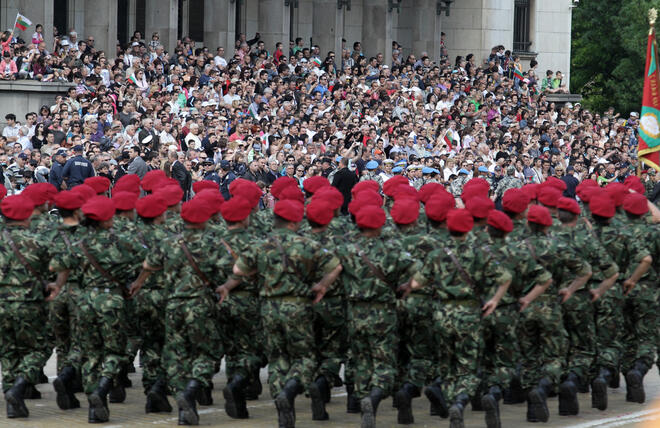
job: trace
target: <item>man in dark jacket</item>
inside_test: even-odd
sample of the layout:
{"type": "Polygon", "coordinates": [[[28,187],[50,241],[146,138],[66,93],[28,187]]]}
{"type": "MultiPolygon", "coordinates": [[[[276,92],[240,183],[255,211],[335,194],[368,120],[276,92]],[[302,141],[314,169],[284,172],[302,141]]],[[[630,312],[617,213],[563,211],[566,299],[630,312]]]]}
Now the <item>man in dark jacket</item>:
{"type": "Polygon", "coordinates": [[[53,156],[53,163],[50,170],[49,177],[49,183],[55,186],[58,191],[62,190],[63,174],[63,169],[66,162],[66,155],[67,153],[65,149],[59,149],[53,156]]]}
{"type": "Polygon", "coordinates": [[[342,215],[348,215],[348,205],[351,199],[351,189],[358,183],[358,178],[355,172],[349,169],[349,158],[343,157],[338,164],[340,168],[335,175],[332,184],[335,187],[344,195],[344,203],[341,208],[342,215]]]}
{"type": "Polygon", "coordinates": [[[190,192],[192,184],[192,177],[189,171],[185,167],[178,159],[177,153],[172,151],[168,153],[169,160],[171,164],[171,177],[177,180],[184,193],[183,201],[186,201],[190,199],[190,192]]]}
{"type": "Polygon", "coordinates": [[[574,171],[574,167],[569,165],[566,169],[566,174],[560,178],[566,183],[567,189],[563,192],[563,196],[575,199],[576,193],[576,188],[579,182],[573,175],[574,171]]]}
{"type": "Polygon", "coordinates": [[[83,183],[85,179],[95,175],[94,169],[91,162],[82,156],[83,148],[81,145],[73,146],[74,156],[67,161],[63,168],[62,177],[64,182],[66,182],[67,189],[71,189],[74,187],[83,183]]]}

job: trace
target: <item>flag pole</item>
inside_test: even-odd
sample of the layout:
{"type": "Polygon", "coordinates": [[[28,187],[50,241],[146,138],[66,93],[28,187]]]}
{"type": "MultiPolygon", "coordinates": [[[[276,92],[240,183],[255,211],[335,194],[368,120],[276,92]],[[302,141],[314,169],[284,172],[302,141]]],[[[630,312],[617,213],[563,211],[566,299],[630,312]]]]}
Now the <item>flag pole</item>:
{"type": "Polygon", "coordinates": [[[11,35],[10,39],[14,37],[13,36],[20,13],[17,13],[14,25],[12,28],[11,35]]]}
{"type": "MultiPolygon", "coordinates": [[[[649,28],[649,36],[653,34],[654,30],[654,26],[658,16],[657,9],[651,7],[648,12],[649,28]]],[[[638,159],[637,172],[637,176],[641,178],[641,173],[642,165],[641,156],[639,156],[639,146],[638,148],[638,159]]]]}

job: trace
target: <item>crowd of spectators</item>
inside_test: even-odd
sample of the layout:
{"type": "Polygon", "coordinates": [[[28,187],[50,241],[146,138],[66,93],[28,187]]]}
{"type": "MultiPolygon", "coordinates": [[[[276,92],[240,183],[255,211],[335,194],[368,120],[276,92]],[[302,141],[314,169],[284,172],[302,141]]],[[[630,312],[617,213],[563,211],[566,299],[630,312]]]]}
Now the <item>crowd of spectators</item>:
{"type": "MultiPolygon", "coordinates": [[[[233,47],[200,48],[187,37],[177,41],[174,52],[166,52],[155,32],[148,41],[137,31],[126,46],[117,45],[116,53],[95,50],[93,34],[81,39],[73,29],[64,37],[55,36],[54,46],[47,47],[39,24],[29,43],[7,32],[1,36],[3,61],[0,78],[71,82],[72,86],[52,104],[18,118],[9,113],[0,140],[0,180],[14,194],[32,182],[49,181],[61,190],[76,184],[79,171],[73,158],[80,155],[92,164],[92,173],[108,177],[112,182],[128,172],[142,176],[151,169],[161,169],[179,181],[187,199],[192,196],[192,183],[206,178],[217,182],[228,199],[228,184],[238,176],[257,182],[264,189],[263,208],[272,204],[268,186],[279,176],[288,175],[301,182],[312,176],[340,177],[369,175],[384,181],[396,173],[408,176],[415,185],[435,180],[449,187],[460,175],[488,177],[494,192],[498,182],[509,174],[524,183],[539,183],[554,175],[569,183],[566,195],[574,198],[575,183],[590,177],[602,185],[637,173],[638,112],[624,117],[610,109],[604,112],[589,111],[579,103],[559,105],[547,100],[550,93],[567,92],[561,72],[548,71],[539,79],[536,60],[525,69],[517,56],[497,45],[486,59],[471,54],[454,58],[431,58],[426,52],[403,54],[404,49],[394,41],[391,64],[385,63],[383,53],[363,53],[360,42],[322,54],[319,46],[305,46],[302,39],[267,47],[258,33],[250,41],[242,33],[233,47]]],[[[660,188],[653,170],[641,171],[649,199],[658,202],[660,188]]]]}

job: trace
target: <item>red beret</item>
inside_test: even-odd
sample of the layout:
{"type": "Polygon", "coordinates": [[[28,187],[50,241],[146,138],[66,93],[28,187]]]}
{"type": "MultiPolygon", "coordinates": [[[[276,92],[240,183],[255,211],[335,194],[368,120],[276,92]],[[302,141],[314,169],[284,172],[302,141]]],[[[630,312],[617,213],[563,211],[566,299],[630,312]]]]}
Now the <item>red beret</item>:
{"type": "Polygon", "coordinates": [[[594,188],[598,189],[600,188],[597,183],[597,182],[591,179],[585,179],[576,186],[576,193],[578,197],[579,197],[581,201],[588,202],[588,198],[586,201],[584,197],[585,193],[585,190],[589,188],[594,188]]]}
{"type": "Polygon", "coordinates": [[[540,189],[541,184],[535,183],[529,183],[524,185],[521,189],[527,197],[529,201],[536,200],[538,196],[538,192],[540,189]]]}
{"type": "Polygon", "coordinates": [[[117,179],[113,188],[113,189],[118,185],[125,186],[129,188],[139,187],[140,185],[140,179],[138,175],[134,174],[126,174],[117,179]]]}
{"type": "Polygon", "coordinates": [[[257,206],[263,194],[262,190],[256,183],[243,179],[239,178],[231,182],[229,187],[229,191],[232,196],[241,196],[245,198],[251,204],[253,208],[257,206]]]}
{"type": "Polygon", "coordinates": [[[304,203],[305,199],[304,195],[298,187],[290,186],[281,191],[280,194],[279,200],[294,200],[299,202],[304,203]]]}
{"type": "Polygon", "coordinates": [[[124,211],[131,210],[135,208],[138,197],[135,193],[127,192],[118,192],[113,194],[112,201],[116,210],[124,211]]]}
{"type": "Polygon", "coordinates": [[[473,229],[474,222],[473,217],[468,210],[464,209],[453,209],[448,212],[447,217],[447,226],[450,231],[454,231],[464,233],[468,232],[473,229]]]}
{"type": "Polygon", "coordinates": [[[312,200],[321,199],[325,201],[330,205],[332,210],[336,210],[342,206],[344,202],[344,198],[341,192],[336,188],[332,186],[325,186],[313,194],[312,200]]]}
{"type": "Polygon", "coordinates": [[[21,221],[30,217],[34,209],[35,205],[31,198],[20,194],[6,197],[0,203],[0,207],[4,216],[11,220],[21,221]]]}
{"type": "Polygon", "coordinates": [[[514,189],[516,188],[509,189],[505,192],[502,198],[502,205],[503,209],[509,212],[517,214],[522,213],[526,210],[529,204],[530,200],[529,196],[525,192],[524,187],[521,189],[514,189]]]}
{"type": "Polygon", "coordinates": [[[291,222],[298,222],[302,221],[304,214],[304,207],[303,203],[296,200],[279,200],[275,205],[274,209],[274,213],[280,217],[291,222]]]}
{"type": "Polygon", "coordinates": [[[614,203],[609,195],[605,192],[600,192],[591,196],[589,204],[589,208],[592,213],[601,217],[610,218],[614,216],[616,211],[614,203]]]}
{"type": "Polygon", "coordinates": [[[213,214],[213,210],[209,201],[204,198],[194,198],[182,204],[180,216],[185,222],[198,224],[208,221],[213,214]]]}
{"type": "Polygon", "coordinates": [[[108,191],[110,187],[111,182],[107,177],[99,176],[94,176],[88,178],[84,180],[84,184],[86,184],[93,188],[97,194],[102,194],[108,191]]]}
{"type": "Polygon", "coordinates": [[[195,198],[203,198],[209,203],[214,215],[221,211],[221,208],[225,201],[218,189],[204,189],[195,195],[195,198]]]}
{"type": "MultiPolygon", "coordinates": [[[[140,195],[140,187],[139,182],[134,182],[126,180],[126,181],[120,183],[118,182],[114,185],[112,189],[112,193],[125,192],[136,193],[134,194],[140,195]]],[[[131,176],[138,176],[131,174],[131,176]]]]}
{"type": "Polygon", "coordinates": [[[192,187],[193,187],[193,192],[198,193],[205,189],[212,189],[216,191],[219,191],[219,187],[218,183],[215,182],[210,180],[204,180],[197,182],[193,183],[192,187]]]}
{"type": "Polygon", "coordinates": [[[79,192],[69,191],[63,191],[58,193],[55,197],[55,204],[57,208],[68,210],[75,210],[81,208],[85,201],[83,197],[79,192]]]}
{"type": "Polygon", "coordinates": [[[139,216],[146,218],[153,218],[157,217],[162,214],[167,210],[167,205],[161,197],[157,195],[148,195],[136,201],[135,207],[139,216]]]}
{"type": "Polygon", "coordinates": [[[303,186],[304,190],[312,194],[313,194],[321,188],[326,186],[330,186],[330,183],[326,177],[320,176],[313,176],[303,181],[303,186]]]}
{"type": "Polygon", "coordinates": [[[446,193],[445,187],[438,183],[426,183],[420,188],[419,193],[419,198],[421,202],[426,203],[430,199],[432,195],[436,193],[445,191],[446,193]]]}
{"type": "Polygon", "coordinates": [[[95,196],[96,196],[96,193],[93,188],[85,184],[81,184],[71,189],[71,191],[74,191],[80,194],[83,198],[86,201],[95,196]]]}
{"type": "Polygon", "coordinates": [[[497,210],[491,210],[488,215],[487,224],[495,228],[504,232],[509,233],[513,230],[513,223],[510,217],[501,211],[497,210]]]}
{"type": "Polygon", "coordinates": [[[561,197],[557,203],[557,208],[566,211],[570,212],[574,214],[580,214],[581,210],[579,205],[575,199],[565,197],[561,197]]]}
{"type": "Polygon", "coordinates": [[[158,169],[160,170],[154,170],[147,172],[141,181],[141,186],[143,190],[151,192],[155,189],[160,181],[167,178],[165,171],[158,169]]]}
{"type": "Polygon", "coordinates": [[[21,192],[22,195],[30,198],[36,206],[42,205],[49,201],[53,201],[56,194],[57,194],[57,190],[52,184],[43,182],[45,183],[35,183],[28,186],[21,192]]]}
{"type": "Polygon", "coordinates": [[[183,191],[177,183],[176,185],[169,185],[162,187],[158,188],[154,193],[158,194],[164,201],[168,206],[173,206],[182,201],[184,195],[183,191]]]}
{"type": "Polygon", "coordinates": [[[413,223],[419,216],[419,210],[420,206],[418,201],[416,199],[406,198],[396,199],[390,211],[390,214],[395,223],[405,225],[413,223]]]}
{"type": "Polygon", "coordinates": [[[473,217],[482,219],[487,218],[490,211],[495,209],[495,205],[493,201],[487,197],[481,196],[475,196],[470,199],[465,203],[465,207],[470,213],[473,217]]]}
{"type": "Polygon", "coordinates": [[[325,225],[329,224],[332,220],[334,216],[334,210],[327,201],[320,199],[314,199],[306,206],[306,213],[307,219],[317,224],[321,225],[325,225]]]}
{"type": "Polygon", "coordinates": [[[541,186],[541,187],[538,193],[538,202],[548,207],[553,207],[553,208],[557,206],[557,202],[562,196],[561,191],[556,188],[552,186],[541,186]]]}
{"type": "Polygon", "coordinates": [[[402,184],[410,185],[410,181],[405,176],[396,175],[387,180],[383,185],[383,193],[388,196],[392,197],[392,191],[397,187],[402,184]]]}
{"type": "Polygon", "coordinates": [[[401,199],[412,199],[415,201],[419,201],[419,195],[417,190],[413,187],[409,185],[404,184],[396,187],[392,192],[392,196],[394,200],[401,199]]]}
{"type": "Polygon", "coordinates": [[[560,192],[564,192],[567,188],[567,187],[566,183],[562,180],[553,176],[549,176],[546,180],[542,185],[542,187],[543,187],[547,186],[552,187],[560,191],[560,192]]]}
{"type": "Polygon", "coordinates": [[[102,221],[110,220],[115,215],[115,206],[112,200],[104,196],[94,196],[85,202],[81,208],[85,216],[93,220],[102,221]]]}
{"type": "Polygon", "coordinates": [[[620,207],[623,203],[624,198],[629,194],[628,188],[624,184],[617,182],[611,182],[605,187],[605,191],[609,194],[613,201],[616,207],[620,207]]]}
{"type": "Polygon", "coordinates": [[[487,193],[488,192],[490,188],[490,184],[485,179],[477,177],[475,177],[466,182],[464,186],[463,185],[463,189],[468,188],[470,188],[474,186],[481,189],[487,193]]]}
{"type": "Polygon", "coordinates": [[[356,222],[358,227],[368,229],[377,229],[382,227],[385,223],[386,219],[386,215],[384,211],[381,207],[373,205],[366,205],[361,208],[358,212],[356,216],[356,222]]]}
{"type": "Polygon", "coordinates": [[[553,222],[550,212],[546,207],[538,205],[533,205],[529,207],[528,215],[527,213],[528,222],[539,224],[543,226],[552,226],[553,222]]]}
{"type": "Polygon", "coordinates": [[[363,190],[353,198],[359,200],[366,205],[374,205],[382,208],[383,203],[383,199],[381,195],[377,192],[370,190],[363,190]]]}
{"type": "Polygon", "coordinates": [[[277,178],[272,184],[271,187],[271,193],[275,198],[280,199],[280,194],[282,190],[289,186],[299,187],[299,185],[297,180],[291,177],[285,176],[277,178]]]}
{"type": "Polygon", "coordinates": [[[238,222],[243,220],[249,216],[253,208],[251,204],[244,198],[240,196],[237,196],[232,198],[228,201],[224,203],[220,209],[220,213],[225,220],[229,222],[238,222]]]}
{"type": "Polygon", "coordinates": [[[455,200],[451,194],[447,193],[446,195],[442,193],[438,193],[433,196],[426,202],[425,207],[426,216],[430,219],[437,222],[441,222],[445,221],[449,211],[455,207],[455,200]]]}
{"type": "Polygon", "coordinates": [[[578,190],[577,193],[581,201],[585,203],[589,203],[592,197],[598,194],[606,193],[601,187],[597,186],[587,186],[578,190]]]}
{"type": "Polygon", "coordinates": [[[356,195],[366,190],[374,191],[379,193],[380,187],[377,181],[371,180],[366,180],[358,182],[352,189],[351,192],[353,197],[356,197],[356,195]]]}
{"type": "Polygon", "coordinates": [[[7,195],[7,191],[6,187],[2,184],[0,182],[0,200],[1,200],[7,195]]]}
{"type": "Polygon", "coordinates": [[[631,175],[632,176],[629,176],[625,179],[624,184],[625,185],[627,189],[631,189],[636,192],[641,194],[645,194],[645,189],[644,185],[639,177],[631,175]]]}
{"type": "Polygon", "coordinates": [[[348,205],[348,212],[354,216],[355,217],[362,207],[366,206],[365,202],[361,200],[355,199],[353,199],[348,205]]]}
{"type": "Polygon", "coordinates": [[[624,210],[632,214],[639,215],[645,214],[649,211],[648,202],[646,198],[643,194],[637,193],[632,193],[627,195],[624,199],[623,206],[624,210]]]}
{"type": "Polygon", "coordinates": [[[461,198],[465,204],[467,201],[474,197],[488,197],[490,187],[486,181],[479,178],[475,178],[466,183],[462,191],[461,198]],[[467,185],[473,183],[469,186],[467,185]]]}
{"type": "Polygon", "coordinates": [[[584,179],[578,186],[583,185],[581,186],[590,187],[599,187],[598,182],[592,179],[584,179]]]}

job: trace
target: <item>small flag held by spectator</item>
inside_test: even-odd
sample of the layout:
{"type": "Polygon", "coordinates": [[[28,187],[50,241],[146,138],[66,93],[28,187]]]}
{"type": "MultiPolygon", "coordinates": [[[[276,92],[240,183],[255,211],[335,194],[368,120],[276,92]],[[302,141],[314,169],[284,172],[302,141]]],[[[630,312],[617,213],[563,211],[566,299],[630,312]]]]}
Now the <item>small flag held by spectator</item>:
{"type": "Polygon", "coordinates": [[[15,28],[17,28],[23,31],[25,31],[32,23],[28,18],[20,14],[17,14],[16,22],[15,24],[15,28]]]}

